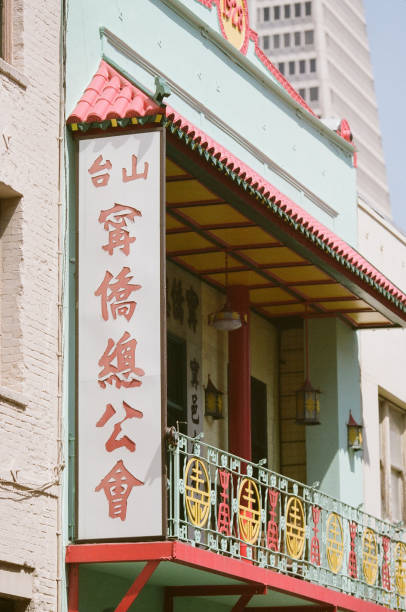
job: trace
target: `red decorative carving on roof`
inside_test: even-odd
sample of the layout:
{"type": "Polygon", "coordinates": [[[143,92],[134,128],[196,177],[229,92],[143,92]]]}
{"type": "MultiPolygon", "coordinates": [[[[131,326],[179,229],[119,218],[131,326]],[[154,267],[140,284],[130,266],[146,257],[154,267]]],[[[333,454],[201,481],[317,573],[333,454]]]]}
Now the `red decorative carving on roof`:
{"type": "Polygon", "coordinates": [[[100,122],[108,119],[116,119],[148,116],[163,112],[163,109],[144,93],[103,60],[102,60],[95,75],[68,119],[67,124],[100,122]]]}

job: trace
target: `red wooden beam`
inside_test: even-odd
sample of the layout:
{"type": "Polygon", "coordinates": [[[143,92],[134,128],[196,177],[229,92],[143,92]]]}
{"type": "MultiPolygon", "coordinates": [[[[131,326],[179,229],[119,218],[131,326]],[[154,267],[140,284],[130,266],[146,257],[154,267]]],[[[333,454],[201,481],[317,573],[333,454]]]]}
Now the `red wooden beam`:
{"type": "Polygon", "coordinates": [[[173,597],[209,596],[207,595],[220,596],[247,595],[262,594],[266,594],[268,589],[261,584],[257,585],[241,585],[232,585],[192,585],[184,586],[166,587],[165,591],[173,597]]]}
{"type": "Polygon", "coordinates": [[[242,595],[238,601],[232,609],[231,612],[242,612],[244,611],[246,606],[252,598],[253,594],[245,594],[247,595],[242,595]]]}
{"type": "MultiPolygon", "coordinates": [[[[195,547],[182,542],[158,541],[160,542],[137,542],[98,544],[81,544],[68,546],[66,553],[66,562],[70,564],[83,563],[128,562],[134,561],[165,560],[221,575],[247,583],[260,584],[276,591],[286,594],[293,594],[297,597],[326,608],[336,607],[341,610],[352,612],[382,612],[389,609],[376,603],[369,602],[348,594],[335,591],[326,587],[268,569],[259,567],[249,563],[195,547]]],[[[68,612],[78,612],[74,607],[68,612]]]]}
{"type": "Polygon", "coordinates": [[[68,601],[68,612],[79,612],[79,564],[73,564],[69,566],[68,601]]]}
{"type": "Polygon", "coordinates": [[[158,566],[160,562],[159,560],[156,560],[147,562],[143,569],[134,581],[130,588],[116,608],[114,612],[127,612],[132,604],[135,600],[158,566]]]}
{"type": "Polygon", "coordinates": [[[289,606],[285,607],[275,606],[266,606],[264,607],[258,606],[256,607],[250,607],[248,612],[274,612],[278,611],[289,612],[336,612],[337,608],[336,607],[322,606],[289,606]]]}

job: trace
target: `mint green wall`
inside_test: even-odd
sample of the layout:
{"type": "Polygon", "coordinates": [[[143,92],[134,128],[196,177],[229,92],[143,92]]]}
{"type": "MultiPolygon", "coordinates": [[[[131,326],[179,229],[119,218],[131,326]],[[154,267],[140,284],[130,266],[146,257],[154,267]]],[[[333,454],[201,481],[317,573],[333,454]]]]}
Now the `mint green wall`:
{"type": "Polygon", "coordinates": [[[316,481],[320,481],[320,490],[357,507],[363,500],[362,479],[362,453],[354,453],[347,449],[347,425],[350,408],[356,421],[361,422],[360,370],[359,372],[357,335],[350,327],[338,319],[309,320],[309,350],[310,378],[312,385],[322,391],[320,413],[321,426],[307,426],[306,439],[307,481],[310,485],[316,481]]]}
{"type": "Polygon", "coordinates": [[[210,11],[195,0],[122,0],[115,2],[104,0],[73,0],[69,5],[67,29],[67,113],[71,112],[97,68],[103,48],[106,55],[147,89],[154,91],[154,77],[157,69],[210,111],[229,125],[237,134],[231,134],[208,113],[202,113],[193,100],[186,99],[181,90],[173,91],[169,104],[248,164],[283,192],[350,243],[356,244],[355,174],[347,144],[319,122],[310,121],[308,113],[298,108],[256,57],[252,40],[246,58],[221,37],[215,6],[210,11]],[[333,217],[307,198],[288,178],[279,176],[243,145],[239,134],[336,211],[338,215],[333,217]],[[98,29],[105,26],[127,44],[128,48],[106,39],[101,40],[98,29]],[[131,50],[151,64],[153,68],[142,66],[131,50]],[[166,5],[177,8],[177,13],[166,5]],[[189,12],[190,20],[184,20],[189,12]]]}

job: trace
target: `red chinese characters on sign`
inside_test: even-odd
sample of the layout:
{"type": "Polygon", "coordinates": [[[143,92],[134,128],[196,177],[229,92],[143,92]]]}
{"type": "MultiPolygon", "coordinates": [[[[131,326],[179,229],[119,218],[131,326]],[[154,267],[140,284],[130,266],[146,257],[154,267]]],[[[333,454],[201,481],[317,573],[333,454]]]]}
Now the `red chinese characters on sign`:
{"type": "Polygon", "coordinates": [[[113,255],[115,249],[120,249],[128,257],[130,250],[130,246],[137,238],[131,237],[127,225],[128,220],[134,222],[135,216],[142,216],[140,211],[132,207],[116,203],[113,207],[107,210],[101,211],[98,221],[104,224],[104,229],[109,232],[109,239],[107,244],[102,246],[102,249],[106,251],[109,255],[113,255]]]}
{"type": "Polygon", "coordinates": [[[100,482],[95,489],[96,493],[103,489],[109,504],[109,517],[114,518],[120,518],[123,522],[126,518],[127,508],[127,501],[133,487],[145,484],[136,478],[126,469],[122,460],[119,460],[113,468],[100,482]]]}
{"type": "Polygon", "coordinates": [[[144,161],[144,169],[142,173],[137,173],[137,156],[133,154],[132,157],[132,163],[131,174],[127,174],[127,170],[124,168],[122,168],[122,180],[124,183],[139,179],[143,179],[146,180],[148,175],[149,163],[144,161]]]}
{"type": "Polygon", "coordinates": [[[110,176],[109,172],[112,167],[110,160],[106,160],[104,164],[102,155],[99,155],[95,160],[88,170],[90,175],[94,175],[99,172],[106,170],[106,172],[90,177],[95,188],[106,186],[110,180],[110,176]]]}
{"type": "Polygon", "coordinates": [[[113,282],[113,274],[106,270],[105,276],[102,282],[98,288],[94,293],[95,296],[100,296],[101,300],[101,308],[102,318],[107,322],[109,315],[108,306],[110,305],[111,312],[114,320],[118,315],[125,317],[128,322],[131,319],[135,310],[136,302],[128,299],[131,293],[140,289],[141,285],[129,283],[134,278],[130,274],[130,268],[124,266],[120,273],[115,278],[113,282]]]}
{"type": "Polygon", "coordinates": [[[131,338],[130,333],[126,331],[116,344],[112,338],[108,339],[107,346],[103,354],[98,363],[102,368],[98,375],[98,382],[101,388],[105,389],[108,384],[112,386],[114,382],[117,389],[122,387],[127,388],[139,387],[143,383],[137,377],[144,376],[145,371],[135,365],[135,354],[137,343],[135,339],[131,338]]]}
{"type": "MultiPolygon", "coordinates": [[[[118,437],[121,432],[122,434],[122,426],[125,421],[135,418],[139,419],[143,417],[143,413],[140,411],[131,407],[131,406],[124,401],[122,402],[125,413],[125,417],[114,425],[112,434],[111,435],[105,444],[106,451],[111,452],[119,448],[123,447],[127,448],[130,452],[134,452],[136,448],[135,442],[126,435],[118,437]]],[[[103,415],[96,424],[96,427],[104,427],[109,420],[116,414],[116,411],[112,405],[113,404],[107,404],[106,409],[103,415]]]]}

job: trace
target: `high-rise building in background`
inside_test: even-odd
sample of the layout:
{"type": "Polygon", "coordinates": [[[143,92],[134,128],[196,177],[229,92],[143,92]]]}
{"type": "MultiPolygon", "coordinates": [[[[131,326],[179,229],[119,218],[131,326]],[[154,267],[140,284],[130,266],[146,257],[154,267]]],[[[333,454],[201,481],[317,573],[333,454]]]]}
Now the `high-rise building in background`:
{"type": "Polygon", "coordinates": [[[334,122],[345,118],[349,123],[358,153],[358,192],[362,199],[383,215],[391,218],[391,212],[372,71],[363,4],[362,0],[313,0],[298,2],[283,2],[279,0],[250,0],[250,26],[257,31],[261,48],[284,76],[288,79],[314,111],[334,129],[334,122]]]}

